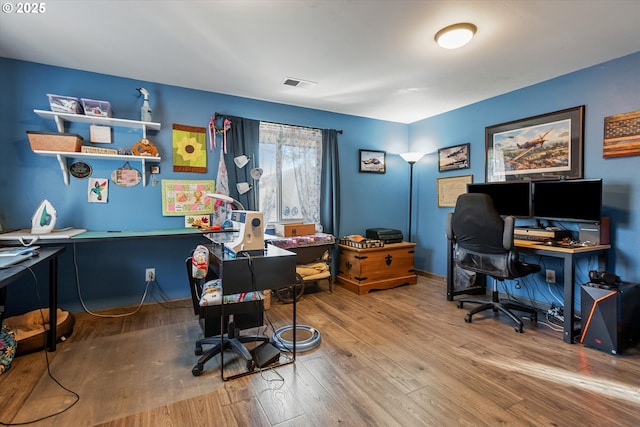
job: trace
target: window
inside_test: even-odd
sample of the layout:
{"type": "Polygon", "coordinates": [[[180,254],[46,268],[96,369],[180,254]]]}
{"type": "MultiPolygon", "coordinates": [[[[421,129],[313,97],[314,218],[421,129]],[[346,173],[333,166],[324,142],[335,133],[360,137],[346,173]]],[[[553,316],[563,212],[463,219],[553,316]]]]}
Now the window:
{"type": "Polygon", "coordinates": [[[259,210],[262,211],[268,223],[300,221],[320,224],[321,161],[322,157],[322,132],[316,129],[261,122],[260,127],[259,164],[263,171],[259,184],[259,210]]]}

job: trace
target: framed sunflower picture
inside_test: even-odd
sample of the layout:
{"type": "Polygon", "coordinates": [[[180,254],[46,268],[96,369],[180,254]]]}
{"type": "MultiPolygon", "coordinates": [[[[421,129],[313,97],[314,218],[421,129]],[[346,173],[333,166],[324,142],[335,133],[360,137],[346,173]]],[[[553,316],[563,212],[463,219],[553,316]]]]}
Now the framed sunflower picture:
{"type": "Polygon", "coordinates": [[[207,173],[206,128],[175,124],[173,124],[172,131],[173,170],[176,172],[184,172],[207,173]]]}

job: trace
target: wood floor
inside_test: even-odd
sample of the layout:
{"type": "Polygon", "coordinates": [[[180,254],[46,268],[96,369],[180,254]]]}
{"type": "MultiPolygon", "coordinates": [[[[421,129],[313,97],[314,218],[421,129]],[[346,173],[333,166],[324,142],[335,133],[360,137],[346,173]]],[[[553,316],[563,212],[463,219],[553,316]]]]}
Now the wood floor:
{"type": "MultiPolygon", "coordinates": [[[[322,343],[318,348],[298,355],[295,364],[276,368],[284,381],[267,381],[260,373],[225,382],[217,391],[123,417],[117,417],[101,426],[514,426],[640,426],[640,352],[636,347],[623,356],[614,356],[578,345],[564,344],[560,333],[543,325],[543,315],[536,327],[525,321],[525,332],[517,335],[507,317],[490,314],[469,324],[464,322],[464,311],[457,309],[455,303],[446,301],[444,279],[419,277],[418,284],[358,296],[342,288],[305,295],[298,305],[298,323],[314,326],[322,333],[322,343]]],[[[112,319],[99,319],[80,312],[71,340],[79,341],[182,322],[195,322],[188,300],[163,304],[149,304],[134,316],[112,319]]],[[[0,377],[0,422],[11,423],[46,369],[44,352],[17,357],[10,371],[0,377]]],[[[268,315],[273,322],[290,322],[291,306],[272,302],[268,315]]],[[[218,375],[202,375],[202,381],[222,381],[218,375]]],[[[205,365],[207,370],[216,370],[218,361],[214,360],[205,365]]],[[[193,347],[183,349],[192,354],[193,347]]]]}

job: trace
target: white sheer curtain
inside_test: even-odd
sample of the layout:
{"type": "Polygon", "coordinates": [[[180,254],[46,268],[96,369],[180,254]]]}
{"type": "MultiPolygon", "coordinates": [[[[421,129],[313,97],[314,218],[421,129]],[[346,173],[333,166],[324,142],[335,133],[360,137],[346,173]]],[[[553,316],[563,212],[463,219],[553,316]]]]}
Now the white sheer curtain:
{"type": "Polygon", "coordinates": [[[264,171],[259,184],[259,192],[260,208],[268,222],[293,221],[302,221],[310,223],[320,224],[320,206],[322,143],[322,130],[264,122],[260,122],[260,149],[259,160],[260,166],[264,171]]]}

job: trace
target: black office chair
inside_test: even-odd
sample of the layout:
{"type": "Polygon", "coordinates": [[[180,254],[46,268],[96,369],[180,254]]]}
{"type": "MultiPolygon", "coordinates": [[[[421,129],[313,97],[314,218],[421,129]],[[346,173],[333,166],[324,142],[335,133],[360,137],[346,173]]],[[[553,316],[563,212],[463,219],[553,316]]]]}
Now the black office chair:
{"type": "Polygon", "coordinates": [[[492,297],[491,301],[471,299],[458,299],[458,307],[462,308],[464,303],[475,303],[480,305],[468,311],[464,321],[470,323],[474,314],[488,310],[499,311],[509,316],[517,324],[516,331],[522,334],[523,322],[512,310],[529,313],[532,322],[537,322],[537,311],[533,308],[511,301],[499,301],[497,282],[517,278],[541,271],[540,266],[519,261],[519,253],[514,250],[514,217],[508,216],[502,219],[495,209],[491,197],[482,193],[469,193],[458,196],[454,212],[447,216],[446,231],[447,238],[454,244],[454,263],[463,269],[490,276],[494,279],[492,297]]]}
{"type": "Polygon", "coordinates": [[[224,322],[221,321],[222,309],[221,305],[200,306],[200,301],[202,293],[202,285],[210,278],[202,279],[194,278],[192,274],[192,257],[187,257],[186,266],[194,310],[194,314],[198,316],[204,337],[196,341],[195,348],[195,355],[201,356],[192,370],[194,377],[202,374],[206,362],[224,350],[231,350],[245,359],[247,371],[253,371],[256,365],[250,352],[245,346],[246,343],[260,343],[269,341],[269,337],[260,334],[246,335],[240,335],[240,330],[263,326],[263,300],[224,304],[224,322]],[[205,353],[203,350],[203,345],[213,345],[205,353]],[[225,324],[225,330],[221,330],[221,324],[225,324]]]}

